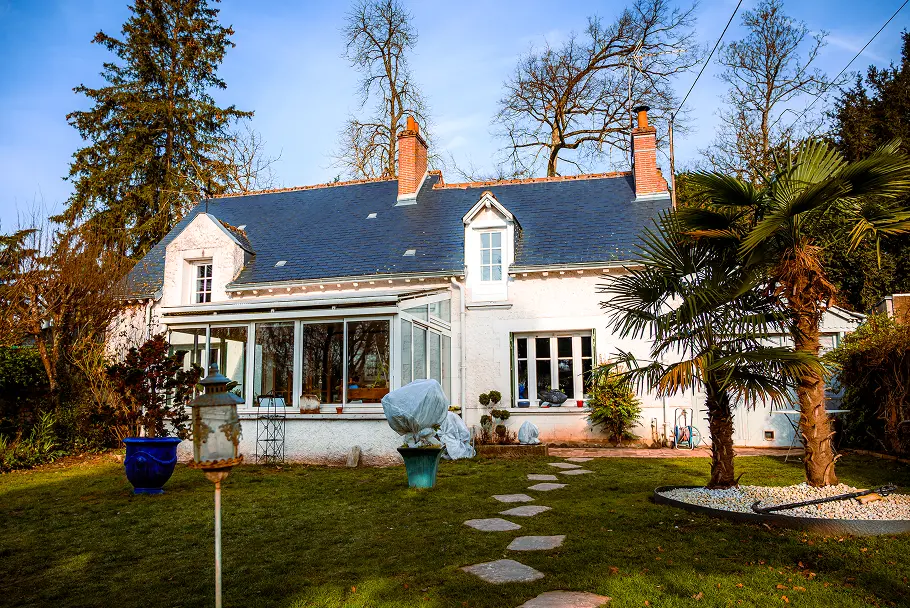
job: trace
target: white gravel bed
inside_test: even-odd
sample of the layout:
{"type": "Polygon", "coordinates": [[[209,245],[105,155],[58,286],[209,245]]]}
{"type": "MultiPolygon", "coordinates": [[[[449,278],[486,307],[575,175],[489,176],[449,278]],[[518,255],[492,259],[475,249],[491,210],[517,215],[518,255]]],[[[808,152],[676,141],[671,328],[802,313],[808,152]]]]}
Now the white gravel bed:
{"type": "MultiPolygon", "coordinates": [[[[827,497],[859,491],[859,489],[843,484],[818,488],[803,484],[781,487],[743,486],[722,490],[702,488],[677,489],[661,492],[663,496],[691,504],[735,512],[753,513],[751,506],[756,501],[761,501],[760,507],[765,507],[827,497]]],[[[865,520],[910,520],[910,496],[902,494],[892,494],[880,500],[863,505],[853,498],[832,502],[777,511],[770,513],[798,517],[865,520]]]]}

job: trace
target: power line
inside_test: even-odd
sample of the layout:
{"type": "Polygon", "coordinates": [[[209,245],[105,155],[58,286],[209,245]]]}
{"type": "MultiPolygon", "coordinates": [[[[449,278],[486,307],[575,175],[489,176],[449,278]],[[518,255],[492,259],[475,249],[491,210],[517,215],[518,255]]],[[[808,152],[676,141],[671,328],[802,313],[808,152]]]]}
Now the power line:
{"type": "Polygon", "coordinates": [[[675,116],[684,105],[689,95],[692,91],[703,73],[720,44],[725,34],[742,4],[742,0],[740,0],[730,17],[720,36],[717,40],[712,50],[691,86],[677,109],[673,112],[671,116],[675,116]]]}
{"type": "MultiPolygon", "coordinates": [[[[856,54],[829,84],[817,94],[815,98],[793,122],[790,126],[791,129],[832,86],[833,86],[852,64],[890,23],[907,4],[910,3],[910,0],[905,0],[904,2],[885,23],[856,54]]],[[[814,135],[819,127],[816,127],[810,135],[814,135]]]]}

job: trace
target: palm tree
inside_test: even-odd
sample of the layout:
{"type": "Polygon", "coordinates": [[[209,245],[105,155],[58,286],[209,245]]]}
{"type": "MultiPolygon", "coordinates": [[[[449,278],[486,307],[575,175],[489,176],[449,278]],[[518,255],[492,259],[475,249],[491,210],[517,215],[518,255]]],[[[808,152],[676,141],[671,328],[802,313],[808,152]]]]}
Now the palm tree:
{"type": "MultiPolygon", "coordinates": [[[[910,232],[910,213],[897,203],[910,192],[910,157],[898,151],[899,141],[883,146],[866,158],[849,164],[838,151],[820,141],[808,141],[778,166],[775,173],[754,186],[732,177],[710,173],[694,174],[693,183],[710,202],[705,208],[680,210],[680,220],[686,233],[699,240],[736,244],[745,271],[761,273],[782,301],[792,320],[790,331],[795,351],[817,358],[819,350],[819,327],[825,308],[833,302],[836,291],[820,259],[825,248],[845,247],[852,251],[867,238],[878,242],[882,236],[910,232]],[[841,229],[831,232],[832,218],[841,229]]],[[[814,487],[837,483],[831,424],[825,411],[823,370],[811,367],[800,376],[796,389],[801,414],[800,431],[806,452],[804,463],[808,483],[814,487]]]]}
{"type": "Polygon", "coordinates": [[[664,396],[695,388],[705,393],[712,448],[711,477],[707,487],[723,488],[735,485],[733,437],[733,407],[738,400],[750,405],[762,401],[782,402],[790,382],[801,372],[817,363],[812,359],[783,347],[770,346],[767,339],[780,331],[786,320],[773,293],[758,291],[756,278],[744,270],[737,257],[737,247],[720,240],[694,239],[683,233],[674,213],[661,216],[654,230],[645,229],[640,247],[640,266],[600,287],[600,292],[613,295],[601,306],[611,312],[610,323],[622,337],[650,338],[649,362],[640,363],[631,353],[620,352],[618,359],[601,368],[601,372],[623,366],[628,380],[664,396]]]}

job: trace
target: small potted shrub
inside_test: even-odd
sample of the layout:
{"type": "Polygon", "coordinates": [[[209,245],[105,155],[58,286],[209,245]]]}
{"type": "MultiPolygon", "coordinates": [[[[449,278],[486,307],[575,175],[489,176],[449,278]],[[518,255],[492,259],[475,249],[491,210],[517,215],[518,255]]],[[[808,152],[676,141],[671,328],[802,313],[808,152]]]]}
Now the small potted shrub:
{"type": "Polygon", "coordinates": [[[598,373],[592,376],[592,385],[588,402],[591,410],[588,418],[593,426],[602,425],[610,440],[615,442],[617,447],[622,446],[622,439],[632,439],[636,437],[628,430],[635,425],[641,414],[641,403],[627,382],[618,371],[610,371],[598,373]]]}
{"type": "Polygon", "coordinates": [[[404,462],[409,486],[413,488],[431,488],[435,486],[439,462],[444,448],[438,436],[438,432],[447,415],[448,403],[444,392],[438,382],[432,379],[416,380],[405,386],[388,393],[381,400],[385,416],[390,428],[403,437],[404,443],[397,449],[404,462]]]}
{"type": "Polygon", "coordinates": [[[126,427],[133,436],[122,439],[127,448],[124,463],[126,474],[136,494],[161,494],[176,465],[178,444],[189,435],[189,416],[185,408],[202,373],[202,369],[194,363],[188,371],[183,369],[183,351],[168,355],[169,346],[163,334],[158,334],[140,346],[131,348],[122,361],[108,366],[106,372],[117,400],[114,406],[114,414],[120,426],[126,427]]]}

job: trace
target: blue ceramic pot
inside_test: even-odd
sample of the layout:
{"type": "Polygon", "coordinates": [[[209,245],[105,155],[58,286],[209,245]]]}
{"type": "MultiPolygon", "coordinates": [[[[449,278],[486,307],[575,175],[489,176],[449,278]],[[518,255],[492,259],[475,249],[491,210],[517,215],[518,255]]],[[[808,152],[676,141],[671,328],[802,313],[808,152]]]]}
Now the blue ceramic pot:
{"type": "Polygon", "coordinates": [[[435,486],[438,465],[443,449],[439,448],[397,448],[405,463],[409,487],[418,488],[430,488],[435,486]]]}
{"type": "Polygon", "coordinates": [[[122,441],[126,444],[126,456],[124,462],[126,476],[134,488],[134,494],[160,494],[164,492],[162,488],[172,475],[177,461],[177,447],[181,440],[173,437],[164,438],[127,438],[122,441]]]}

